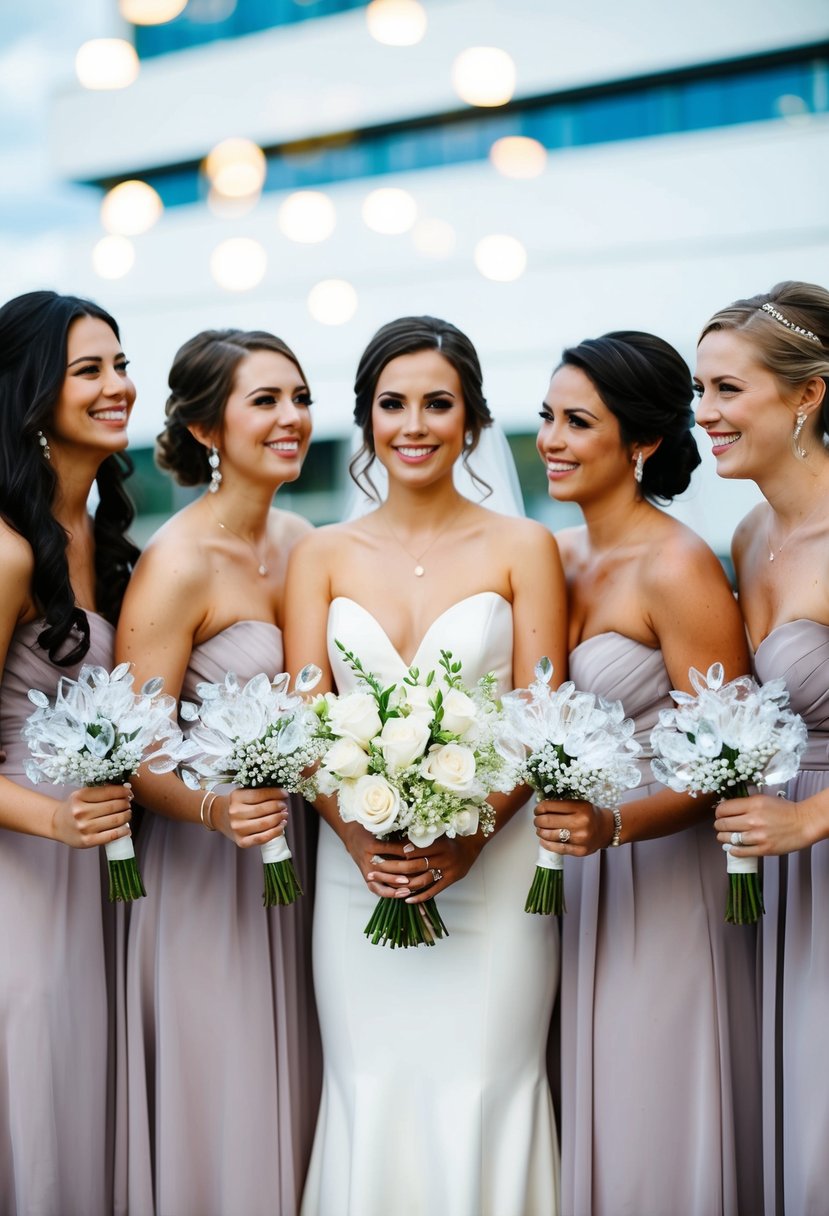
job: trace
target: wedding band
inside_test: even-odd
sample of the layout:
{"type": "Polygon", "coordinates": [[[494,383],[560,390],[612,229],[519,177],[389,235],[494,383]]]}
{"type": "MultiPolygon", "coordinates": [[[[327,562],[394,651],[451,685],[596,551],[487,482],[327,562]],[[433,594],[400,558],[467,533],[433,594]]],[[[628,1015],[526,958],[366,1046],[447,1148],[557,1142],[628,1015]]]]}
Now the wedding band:
{"type": "Polygon", "coordinates": [[[731,844],[740,848],[743,844],[743,837],[741,832],[736,831],[731,833],[731,844]]]}
{"type": "Polygon", "coordinates": [[[559,840],[561,844],[566,844],[570,840],[571,834],[570,830],[565,827],[559,828],[559,840]]]}
{"type": "Polygon", "coordinates": [[[437,883],[441,881],[443,876],[441,869],[437,868],[431,868],[431,872],[433,880],[433,882],[437,883]]]}
{"type": "Polygon", "coordinates": [[[381,856],[375,854],[371,857],[370,861],[372,865],[378,865],[382,864],[383,860],[381,856]]]}
{"type": "Polygon", "coordinates": [[[430,869],[429,861],[428,856],[424,858],[425,865],[424,872],[430,869]]]}

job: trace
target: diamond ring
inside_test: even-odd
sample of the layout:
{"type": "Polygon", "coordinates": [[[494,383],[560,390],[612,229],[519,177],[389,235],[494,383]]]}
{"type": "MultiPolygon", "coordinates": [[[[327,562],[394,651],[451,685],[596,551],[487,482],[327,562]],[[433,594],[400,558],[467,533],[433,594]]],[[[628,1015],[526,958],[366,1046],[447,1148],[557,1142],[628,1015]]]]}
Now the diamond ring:
{"type": "Polygon", "coordinates": [[[559,842],[562,844],[566,844],[570,840],[571,834],[570,830],[565,827],[559,828],[559,842]]]}
{"type": "Polygon", "coordinates": [[[743,837],[741,832],[736,831],[731,833],[731,844],[740,848],[743,844],[743,837]]]}
{"type": "Polygon", "coordinates": [[[431,868],[431,872],[434,884],[441,881],[443,876],[441,869],[437,868],[431,868]]]}

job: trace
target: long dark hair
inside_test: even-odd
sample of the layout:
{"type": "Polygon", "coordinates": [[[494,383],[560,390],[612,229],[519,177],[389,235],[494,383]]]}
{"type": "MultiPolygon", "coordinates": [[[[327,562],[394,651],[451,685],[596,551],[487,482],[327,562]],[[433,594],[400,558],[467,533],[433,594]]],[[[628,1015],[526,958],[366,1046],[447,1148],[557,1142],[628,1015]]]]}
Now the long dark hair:
{"type": "MultiPolygon", "coordinates": [[[[34,557],[33,596],[46,621],[37,641],[57,666],[77,664],[89,650],[90,627],[86,613],[77,605],[69,577],[66,532],[52,514],[58,479],[50,463],[44,459],[37,433],[47,431],[65,379],[68,329],[76,319],[87,316],[105,321],[120,341],[117,323],[107,312],[89,300],[40,290],[19,296],[0,307],[0,513],[8,524],[30,544],[34,557]],[[74,645],[66,646],[71,634],[74,645]]],[[[133,470],[127,456],[113,453],[102,462],[96,477],[100,501],[94,519],[96,602],[100,614],[115,625],[131,570],[140,553],[125,534],[135,514],[122,482],[133,470]]]]}
{"type": "MultiPolygon", "coordinates": [[[[425,350],[435,350],[443,356],[457,372],[462,386],[465,408],[465,428],[468,440],[464,445],[463,458],[464,463],[477,446],[482,430],[491,424],[493,419],[483,393],[481,368],[476,350],[467,335],[447,321],[425,315],[404,317],[386,324],[373,336],[360,359],[354,385],[355,398],[354,419],[362,434],[363,444],[350,463],[349,471],[352,478],[362,489],[361,478],[365,478],[375,498],[378,494],[369,474],[375,455],[371,416],[376,385],[385,366],[395,358],[425,350]]],[[[473,481],[491,492],[490,488],[467,467],[473,481]]]]}

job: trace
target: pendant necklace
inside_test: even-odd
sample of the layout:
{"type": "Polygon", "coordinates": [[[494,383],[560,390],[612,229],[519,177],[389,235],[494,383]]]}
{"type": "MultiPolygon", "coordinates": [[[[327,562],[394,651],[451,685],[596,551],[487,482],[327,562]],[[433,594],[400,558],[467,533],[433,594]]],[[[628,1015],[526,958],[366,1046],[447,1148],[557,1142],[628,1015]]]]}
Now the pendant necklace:
{"type": "Polygon", "coordinates": [[[776,550],[772,548],[771,541],[771,520],[767,529],[767,538],[768,558],[769,562],[774,562],[776,557],[791,538],[805,526],[818,512],[826,506],[825,502],[821,501],[817,505],[803,520],[790,531],[776,550]]]}
{"type": "Polygon", "coordinates": [[[255,557],[259,576],[264,577],[268,575],[269,571],[265,561],[259,555],[253,542],[225,524],[218,518],[209,502],[207,502],[208,508],[219,528],[235,536],[249,546],[255,557]]]}
{"type": "Polygon", "coordinates": [[[458,518],[466,505],[465,500],[450,518],[432,537],[428,544],[419,554],[415,554],[401,541],[392,528],[388,520],[383,518],[392,540],[415,562],[413,573],[415,577],[420,578],[425,575],[425,568],[422,563],[425,556],[437,541],[458,518]]]}

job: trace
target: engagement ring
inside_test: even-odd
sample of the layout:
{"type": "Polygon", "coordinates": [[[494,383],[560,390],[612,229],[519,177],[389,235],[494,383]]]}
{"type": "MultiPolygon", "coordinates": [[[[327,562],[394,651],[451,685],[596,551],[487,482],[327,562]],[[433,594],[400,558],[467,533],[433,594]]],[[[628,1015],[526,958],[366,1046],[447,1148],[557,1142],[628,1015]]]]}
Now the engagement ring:
{"type": "Polygon", "coordinates": [[[565,844],[570,840],[571,834],[570,830],[565,827],[559,828],[559,839],[560,843],[565,844]]]}

